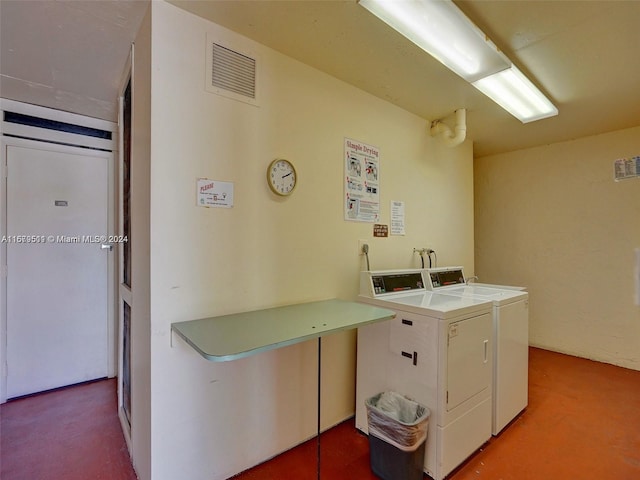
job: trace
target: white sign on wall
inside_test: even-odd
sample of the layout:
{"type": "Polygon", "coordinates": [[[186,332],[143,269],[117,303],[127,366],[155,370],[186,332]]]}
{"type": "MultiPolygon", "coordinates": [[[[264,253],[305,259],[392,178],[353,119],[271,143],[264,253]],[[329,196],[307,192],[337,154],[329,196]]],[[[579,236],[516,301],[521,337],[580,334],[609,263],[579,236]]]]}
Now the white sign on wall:
{"type": "Polygon", "coordinates": [[[405,205],[403,201],[391,201],[391,235],[405,235],[405,205]]]}
{"type": "Polygon", "coordinates": [[[636,156],[631,158],[624,158],[618,159],[614,161],[614,180],[619,181],[624,179],[635,178],[640,177],[640,156],[636,156]]]}
{"type": "Polygon", "coordinates": [[[345,163],[344,216],[345,220],[357,221],[374,223],[380,220],[380,203],[379,180],[380,170],[380,153],[378,148],[345,137],[344,150],[345,163]]]}
{"type": "Polygon", "coordinates": [[[233,200],[234,184],[231,182],[222,182],[203,178],[199,178],[197,181],[197,205],[202,207],[233,208],[233,200]]]}
{"type": "Polygon", "coordinates": [[[636,305],[640,306],[640,248],[636,248],[635,251],[636,261],[635,274],[635,278],[636,296],[635,294],[636,305]]]}

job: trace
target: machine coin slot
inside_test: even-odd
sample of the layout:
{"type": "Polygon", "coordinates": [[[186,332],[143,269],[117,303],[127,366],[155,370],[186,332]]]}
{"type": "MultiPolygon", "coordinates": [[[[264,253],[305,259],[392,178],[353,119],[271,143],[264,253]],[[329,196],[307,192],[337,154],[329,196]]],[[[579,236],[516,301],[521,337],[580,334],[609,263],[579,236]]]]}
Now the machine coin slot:
{"type": "Polygon", "coordinates": [[[55,206],[63,207],[67,207],[68,206],[68,202],[64,200],[55,200],[54,205],[55,203],[55,206]]]}
{"type": "Polygon", "coordinates": [[[405,319],[402,319],[402,324],[406,325],[411,326],[413,325],[413,321],[405,319]]]}
{"type": "Polygon", "coordinates": [[[417,352],[415,351],[412,353],[404,351],[401,352],[402,356],[403,356],[407,358],[412,359],[413,362],[412,362],[414,366],[417,365],[417,352]]]}

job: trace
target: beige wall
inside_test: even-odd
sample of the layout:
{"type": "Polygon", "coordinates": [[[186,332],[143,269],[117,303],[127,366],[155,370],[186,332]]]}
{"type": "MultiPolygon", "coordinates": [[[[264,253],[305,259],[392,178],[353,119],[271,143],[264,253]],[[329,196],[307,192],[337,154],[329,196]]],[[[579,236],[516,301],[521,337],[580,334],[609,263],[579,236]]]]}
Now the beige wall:
{"type": "Polygon", "coordinates": [[[532,345],[640,370],[640,308],[634,303],[634,249],[640,246],[640,179],[613,182],[613,160],[640,154],[640,127],[475,160],[475,236],[476,272],[482,281],[527,286],[530,292],[530,341],[532,345]]]}
{"type": "Polygon", "coordinates": [[[151,478],[151,380],[150,321],[150,279],[149,275],[150,261],[149,248],[150,240],[149,217],[150,179],[151,91],[149,87],[151,79],[151,8],[142,22],[135,43],[132,70],[132,101],[131,224],[132,272],[131,287],[131,384],[132,404],[131,451],[133,463],[140,480],[151,478]]]}
{"type": "MultiPolygon", "coordinates": [[[[172,322],[327,298],[355,299],[363,260],[357,254],[358,239],[369,240],[372,269],[419,267],[413,247],[433,247],[441,264],[463,264],[473,272],[473,173],[471,141],[451,150],[428,136],[428,122],[289,58],[163,2],[152,2],[151,49],[136,48],[136,63],[143,54],[152,61],[150,85],[137,84],[134,88],[151,88],[150,205],[138,196],[139,207],[149,209],[150,236],[145,246],[143,235],[135,240],[139,252],[149,248],[151,368],[151,479],[224,479],[315,434],[316,383],[316,342],[309,342],[231,362],[208,362],[170,332],[172,322]],[[390,200],[405,201],[407,235],[373,240],[371,224],[343,221],[343,141],[347,137],[377,146],[381,152],[381,223],[389,224],[390,200]],[[205,40],[208,33],[231,48],[253,52],[262,63],[260,108],[205,92],[205,40]],[[270,161],[278,156],[293,160],[301,180],[291,198],[276,198],[267,187],[265,171],[270,161]],[[195,186],[198,177],[235,183],[235,206],[230,209],[197,208],[195,186]]],[[[329,426],[354,414],[355,334],[350,332],[323,339],[322,425],[329,426]]]]}

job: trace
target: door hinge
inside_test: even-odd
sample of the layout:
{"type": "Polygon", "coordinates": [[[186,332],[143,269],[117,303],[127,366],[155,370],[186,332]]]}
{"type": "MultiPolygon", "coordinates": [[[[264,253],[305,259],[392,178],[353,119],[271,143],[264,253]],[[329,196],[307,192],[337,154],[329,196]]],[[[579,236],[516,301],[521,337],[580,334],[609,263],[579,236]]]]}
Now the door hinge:
{"type": "Polygon", "coordinates": [[[446,403],[448,406],[449,400],[449,393],[447,389],[446,394],[446,403]]]}

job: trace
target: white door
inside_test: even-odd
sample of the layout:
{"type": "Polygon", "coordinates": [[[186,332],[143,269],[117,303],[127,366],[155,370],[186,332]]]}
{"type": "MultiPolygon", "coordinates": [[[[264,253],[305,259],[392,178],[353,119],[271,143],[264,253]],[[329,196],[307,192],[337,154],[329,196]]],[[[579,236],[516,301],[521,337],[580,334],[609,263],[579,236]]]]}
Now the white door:
{"type": "Polygon", "coordinates": [[[107,306],[108,250],[101,248],[104,239],[99,237],[108,233],[108,182],[109,154],[75,147],[59,151],[8,145],[6,153],[7,163],[7,238],[7,398],[14,397],[107,376],[108,370],[107,306]]]}
{"type": "Polygon", "coordinates": [[[492,315],[488,313],[453,323],[449,325],[448,334],[447,365],[447,411],[451,410],[482,391],[491,388],[492,374],[492,346],[490,342],[493,333],[492,322],[492,315]]]}

